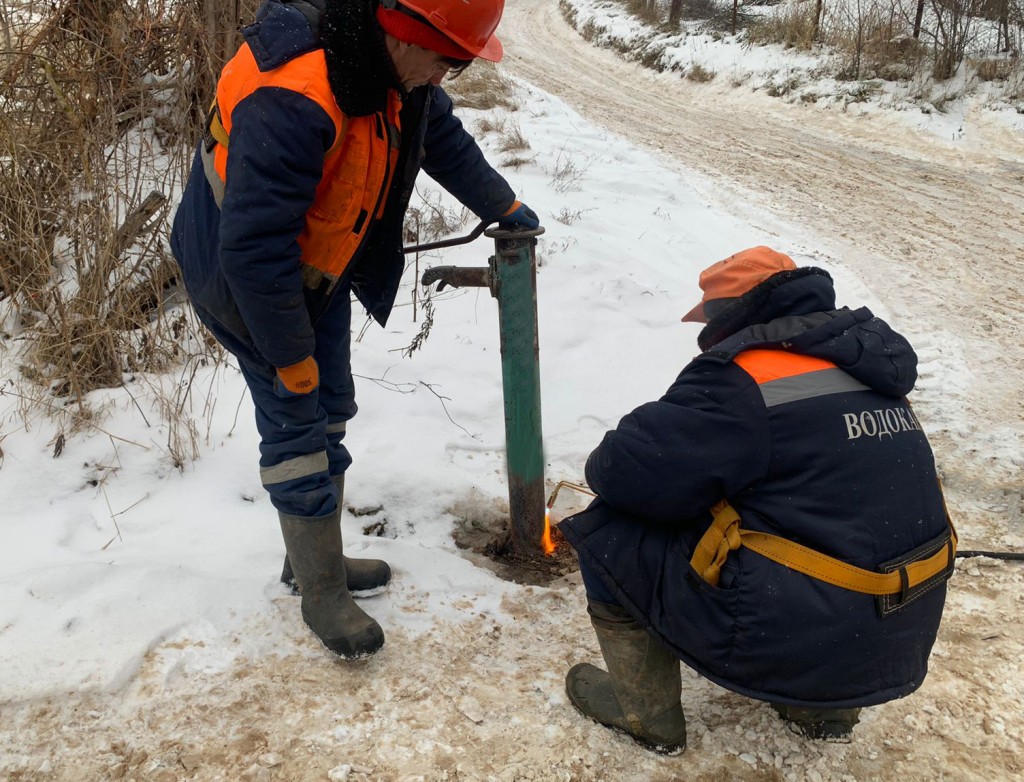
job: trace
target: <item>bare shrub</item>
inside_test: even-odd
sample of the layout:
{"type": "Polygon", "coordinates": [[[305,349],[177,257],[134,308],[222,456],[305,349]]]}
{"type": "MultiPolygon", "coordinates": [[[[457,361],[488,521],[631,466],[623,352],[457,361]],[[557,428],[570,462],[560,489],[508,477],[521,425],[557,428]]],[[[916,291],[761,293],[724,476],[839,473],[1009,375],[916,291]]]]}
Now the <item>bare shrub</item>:
{"type": "Polygon", "coordinates": [[[566,207],[562,207],[559,213],[555,218],[556,221],[567,226],[570,226],[577,222],[586,212],[595,211],[592,209],[582,209],[572,210],[566,207]]]}
{"type": "MultiPolygon", "coordinates": [[[[1020,101],[1024,100],[1024,66],[1019,59],[1017,60],[1010,72],[1005,88],[1005,98],[1009,101],[1020,101]]],[[[1019,105],[1017,108],[1018,113],[1024,114],[1024,105],[1019,105]]]]}
{"type": "MultiPolygon", "coordinates": [[[[434,242],[464,228],[472,214],[464,208],[460,209],[450,208],[443,205],[440,193],[429,190],[421,194],[421,205],[411,207],[407,210],[404,222],[403,240],[406,245],[419,245],[434,242]]],[[[431,289],[419,286],[421,251],[407,254],[408,260],[405,271],[412,271],[413,281],[411,292],[412,322],[420,322],[420,312],[423,316],[418,332],[405,347],[397,349],[404,357],[409,357],[423,346],[432,329],[434,313],[431,289]]],[[[363,336],[361,332],[357,341],[363,336]]]]}
{"type": "MultiPolygon", "coordinates": [[[[167,220],[168,195],[154,188],[138,145],[144,139],[152,152],[164,142],[177,145],[181,131],[178,95],[160,75],[188,71],[168,42],[177,40],[175,20],[117,0],[88,0],[55,9],[7,69],[0,90],[0,134],[6,147],[0,163],[0,289],[11,298],[33,341],[27,372],[59,394],[79,399],[93,388],[121,385],[122,372],[162,369],[173,348],[165,346],[158,308],[162,289],[175,275],[155,230],[167,220]]],[[[183,173],[183,159],[166,171],[166,188],[183,173]]]]}
{"type": "Polygon", "coordinates": [[[976,35],[975,22],[981,13],[984,0],[930,0],[930,5],[935,17],[934,30],[927,32],[933,43],[933,77],[938,80],[943,80],[952,76],[962,62],[968,47],[976,35]]]}
{"type": "Polygon", "coordinates": [[[878,93],[880,89],[880,82],[876,80],[855,82],[844,91],[843,97],[845,105],[856,103],[862,103],[866,102],[878,93]]]}
{"type": "Polygon", "coordinates": [[[693,63],[686,71],[685,75],[688,80],[700,83],[706,83],[711,81],[715,78],[716,74],[714,70],[699,63],[693,63]]]}
{"type": "Polygon", "coordinates": [[[624,0],[625,7],[636,17],[645,22],[656,25],[663,21],[667,17],[666,12],[662,7],[662,3],[657,0],[624,0]]]}
{"type": "Polygon", "coordinates": [[[444,205],[440,193],[428,190],[420,194],[422,203],[418,206],[410,206],[406,213],[404,224],[403,239],[406,244],[411,245],[430,243],[460,230],[466,226],[471,213],[464,208],[452,208],[444,205]]]}
{"type": "Polygon", "coordinates": [[[562,16],[573,29],[578,29],[578,12],[575,6],[568,0],[559,0],[559,9],[562,16]]]}
{"type": "Polygon", "coordinates": [[[701,30],[717,35],[728,34],[735,35],[738,30],[747,28],[760,17],[750,12],[737,2],[717,0],[673,0],[672,8],[678,3],[678,19],[689,20],[701,20],[701,30]]]}
{"type": "Polygon", "coordinates": [[[624,53],[629,57],[635,60],[645,67],[660,72],[664,72],[667,66],[664,60],[665,44],[657,42],[651,42],[638,50],[633,47],[625,47],[624,53]]]}
{"type": "Polygon", "coordinates": [[[927,47],[907,33],[907,20],[901,7],[886,0],[859,0],[854,4],[836,7],[824,35],[825,41],[838,55],[837,78],[855,81],[866,78],[886,78],[912,72],[926,55],[927,47]]]}
{"type": "Polygon", "coordinates": [[[550,181],[556,192],[562,193],[581,189],[581,183],[589,165],[580,168],[564,149],[559,152],[550,181]]]}
{"type": "Polygon", "coordinates": [[[673,9],[677,9],[678,19],[693,20],[708,20],[720,15],[724,11],[725,5],[717,0],[673,0],[670,9],[670,17],[673,9]]]}
{"type": "Polygon", "coordinates": [[[219,68],[237,46],[240,14],[254,15],[256,0],[85,0],[51,4],[24,0],[13,15],[26,24],[10,24],[7,15],[0,17],[5,50],[0,55],[0,294],[6,330],[18,338],[16,359],[24,377],[37,385],[25,391],[25,417],[38,408],[61,417],[61,429],[70,432],[97,424],[86,395],[95,389],[121,386],[130,379],[148,382],[153,405],[168,429],[168,452],[177,466],[196,455],[197,424],[180,398],[182,384],[157,382],[169,365],[219,362],[223,354],[208,338],[176,292],[177,270],[167,246],[172,195],[181,189],[219,68]]]}
{"type": "Polygon", "coordinates": [[[793,94],[799,89],[803,82],[799,75],[789,72],[781,74],[775,74],[765,85],[765,90],[766,94],[772,97],[784,97],[793,94]]]}

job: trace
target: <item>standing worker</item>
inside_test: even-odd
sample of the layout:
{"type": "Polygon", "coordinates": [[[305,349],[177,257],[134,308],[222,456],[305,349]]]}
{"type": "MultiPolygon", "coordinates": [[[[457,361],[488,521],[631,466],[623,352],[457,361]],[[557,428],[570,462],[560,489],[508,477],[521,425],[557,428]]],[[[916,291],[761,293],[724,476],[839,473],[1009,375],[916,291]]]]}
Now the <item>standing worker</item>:
{"type": "Polygon", "coordinates": [[[905,339],[866,309],[836,309],[832,279],[821,268],[797,268],[788,255],[757,246],[713,265],[699,276],[704,299],[682,320],[706,323],[697,340],[702,351],[679,375],[662,399],[639,406],[606,435],[586,463],[586,479],[598,497],[589,508],[559,526],[578,553],[591,618],[608,671],[586,664],[575,665],[565,678],[569,699],[582,713],[663,753],[681,752],[686,742],[679,659],[722,687],[769,703],[794,730],[812,738],[846,739],[858,720],[860,708],[906,696],[921,685],[939,625],[955,553],[955,535],[948,520],[929,443],[907,401],[916,380],[917,357],[905,339]]]}
{"type": "Polygon", "coordinates": [[[439,85],[446,74],[462,72],[476,57],[498,62],[503,48],[495,35],[505,0],[266,0],[252,25],[242,30],[244,43],[222,71],[208,125],[174,221],[171,244],[195,310],[206,327],[236,357],[255,404],[262,482],[278,512],[287,552],[281,581],[297,583],[304,621],[328,649],[346,659],[373,655],[385,643],[382,628],[354,602],[350,592],[384,587],[392,575],[385,561],[344,558],[340,527],[344,477],[352,460],[343,442],[347,422],[356,412],[350,357],[352,292],[382,326],[390,313],[404,267],[401,242],[404,217],[420,167],[484,221],[499,221],[502,228],[538,228],[537,215],[521,202],[453,114],[451,100],[439,85]]]}

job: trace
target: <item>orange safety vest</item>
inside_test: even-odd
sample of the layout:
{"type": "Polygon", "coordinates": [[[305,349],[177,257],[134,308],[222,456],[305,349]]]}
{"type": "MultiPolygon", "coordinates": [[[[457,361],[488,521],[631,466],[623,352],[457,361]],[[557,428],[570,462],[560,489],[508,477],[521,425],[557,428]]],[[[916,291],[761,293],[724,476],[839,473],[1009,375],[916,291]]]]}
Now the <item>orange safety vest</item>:
{"type": "Polygon", "coordinates": [[[390,89],[386,111],[366,116],[348,117],[342,113],[330,88],[323,48],[307,52],[267,72],[260,71],[249,45],[245,43],[223,69],[208,126],[208,142],[202,144],[203,167],[219,207],[222,202],[225,188],[233,110],[243,100],[258,89],[265,87],[285,88],[306,96],[321,106],[335,124],[335,142],[325,153],[323,173],[313,201],[306,214],[305,225],[297,240],[301,251],[304,283],[309,287],[317,287],[327,278],[330,290],[352,260],[374,221],[381,218],[399,154],[401,101],[396,91],[390,89]]]}

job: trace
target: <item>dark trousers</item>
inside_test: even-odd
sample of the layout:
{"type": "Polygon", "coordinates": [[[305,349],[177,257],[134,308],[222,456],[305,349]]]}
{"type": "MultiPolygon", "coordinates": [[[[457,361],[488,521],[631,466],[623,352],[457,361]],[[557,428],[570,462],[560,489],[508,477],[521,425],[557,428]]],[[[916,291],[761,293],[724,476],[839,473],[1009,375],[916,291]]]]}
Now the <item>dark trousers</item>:
{"type": "Polygon", "coordinates": [[[331,477],[343,474],[353,461],[343,442],[347,422],[357,411],[350,362],[351,323],[351,303],[349,290],[343,289],[336,292],[328,308],[316,322],[314,357],[319,365],[320,383],[317,389],[306,395],[291,394],[276,381],[276,369],[261,356],[246,348],[213,319],[205,318],[204,322],[217,339],[235,354],[254,403],[257,428],[261,437],[260,450],[261,478],[275,508],[282,512],[299,516],[324,516],[333,512],[338,502],[337,491],[331,477]]]}
{"type": "Polygon", "coordinates": [[[618,601],[595,570],[588,566],[582,559],[580,562],[580,570],[586,593],[588,600],[601,603],[617,605],[618,601]]]}

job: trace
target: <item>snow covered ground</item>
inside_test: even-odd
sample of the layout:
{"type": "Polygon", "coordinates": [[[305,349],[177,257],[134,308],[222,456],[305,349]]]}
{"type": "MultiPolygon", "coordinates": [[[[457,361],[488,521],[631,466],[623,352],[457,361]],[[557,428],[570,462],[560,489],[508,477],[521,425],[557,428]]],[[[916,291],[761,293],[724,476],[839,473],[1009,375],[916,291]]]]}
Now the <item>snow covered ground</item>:
{"type": "MultiPolygon", "coordinates": [[[[929,678],[916,695],[867,711],[852,744],[819,744],[792,736],[766,705],[735,696],[683,669],[690,748],[679,758],[660,758],[582,718],[566,701],[562,677],[572,662],[601,660],[586,614],[578,573],[541,587],[511,584],[453,542],[453,529],[491,523],[506,510],[497,306],[484,289],[463,289],[434,296],[434,324],[425,345],[406,359],[401,353],[420,329],[409,304],[396,310],[386,329],[370,326],[353,347],[360,410],[346,437],[353,456],[342,523],[349,553],[387,558],[396,572],[389,591],[362,603],[386,630],[385,649],[366,662],[335,661],[302,626],[298,602],[276,583],[283,549],[274,512],[259,484],[255,428],[243,381],[231,365],[196,367],[189,400],[202,453],[181,471],[172,466],[152,387],[185,382],[193,368],[163,377],[136,377],[122,389],[94,393],[94,428],[57,446],[56,425],[40,412],[22,415],[15,341],[0,356],[0,500],[4,544],[0,553],[0,778],[14,780],[634,780],[713,779],[858,780],[1009,779],[1021,774],[1024,571],[1019,564],[980,559],[959,562],[929,678]]],[[[942,179],[900,203],[865,185],[835,195],[863,206],[839,223],[809,177],[807,203],[787,201],[800,187],[769,176],[773,166],[800,166],[782,129],[750,140],[749,164],[708,170],[681,161],[670,138],[659,152],[650,121],[632,136],[608,130],[595,113],[622,114],[620,89],[603,105],[577,106],[589,93],[574,57],[611,86],[624,84],[619,65],[560,27],[561,76],[581,89],[541,87],[542,56],[523,31],[539,21],[540,0],[525,1],[507,13],[508,72],[519,76],[520,112],[462,112],[470,129],[482,117],[517,124],[531,147],[504,174],[543,220],[538,285],[546,482],[580,481],[586,455],[625,412],[661,393],[696,351],[697,327],[678,320],[699,296],[697,273],[707,265],[745,247],[765,243],[833,273],[841,304],[867,305],[912,337],[922,357],[922,378],[914,407],[932,434],[964,546],[1023,550],[1020,283],[1007,275],[1020,272],[1021,138],[1013,129],[987,135],[987,163],[966,168],[1006,208],[985,210],[996,237],[950,233],[935,253],[868,246],[861,255],[849,252],[862,232],[914,234],[917,206],[954,199],[956,186],[942,179]],[[987,241],[1005,250],[999,258],[975,258],[977,272],[960,286],[941,282],[957,266],[943,255],[987,241]]],[[[849,130],[815,109],[771,104],[758,95],[673,84],[629,71],[636,94],[665,114],[679,105],[697,111],[704,95],[766,121],[849,130]]],[[[879,142],[914,146],[922,162],[971,153],[971,131],[955,153],[929,133],[907,139],[904,125],[882,119],[857,131],[879,142]]],[[[484,265],[494,246],[484,239],[426,260],[426,264],[484,265]]],[[[841,140],[816,165],[824,178],[848,165],[841,140]]],[[[508,160],[500,133],[486,133],[480,141],[495,164],[508,160]]],[[[866,156],[859,165],[882,183],[891,167],[866,156]]],[[[580,507],[586,498],[561,494],[556,517],[580,507]]],[[[726,134],[704,105],[706,133],[726,134]]],[[[434,199],[438,188],[424,178],[420,191],[434,199]]],[[[399,300],[412,300],[413,269],[399,300]]],[[[565,25],[545,10],[544,25],[565,25]]]]}

